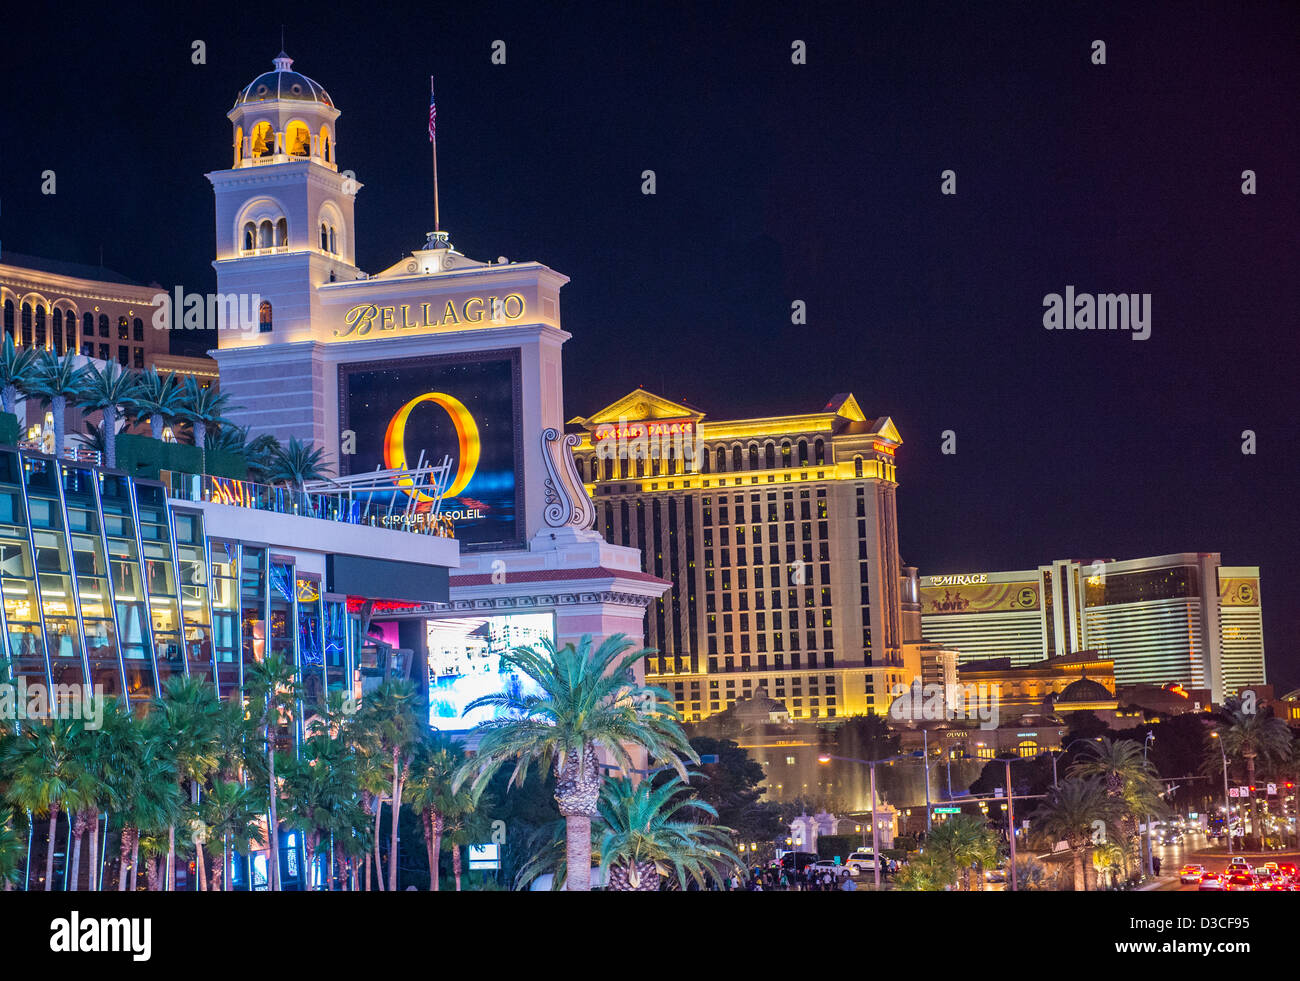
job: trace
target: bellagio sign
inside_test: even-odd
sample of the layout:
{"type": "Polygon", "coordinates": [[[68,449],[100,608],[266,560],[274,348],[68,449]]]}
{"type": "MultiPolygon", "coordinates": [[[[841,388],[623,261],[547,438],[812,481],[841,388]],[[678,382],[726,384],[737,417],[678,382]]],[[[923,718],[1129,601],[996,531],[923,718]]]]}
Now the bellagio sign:
{"type": "Polygon", "coordinates": [[[333,331],[336,337],[363,336],[373,331],[392,331],[434,329],[460,329],[468,326],[513,324],[525,319],[526,301],[520,293],[511,293],[503,296],[470,296],[462,300],[450,299],[445,302],[431,302],[383,306],[371,303],[355,305],[344,316],[345,329],[333,331]]]}

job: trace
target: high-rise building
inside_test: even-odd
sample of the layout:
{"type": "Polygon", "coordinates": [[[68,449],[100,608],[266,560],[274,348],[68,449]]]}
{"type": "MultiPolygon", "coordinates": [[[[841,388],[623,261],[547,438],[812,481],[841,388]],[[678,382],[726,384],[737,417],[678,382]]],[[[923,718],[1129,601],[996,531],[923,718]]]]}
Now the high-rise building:
{"type": "Polygon", "coordinates": [[[608,541],[642,550],[648,572],[674,586],[650,604],[646,638],[657,653],[648,659],[647,678],[672,692],[679,712],[697,721],[753,695],[760,686],[788,707],[792,718],[831,718],[887,709],[892,688],[905,682],[903,664],[904,631],[897,532],[895,455],[903,440],[889,417],[868,418],[852,394],[835,395],[819,412],[715,421],[699,409],[640,389],[570,425],[581,439],[574,450],[580,473],[596,504],[596,528],[608,541]]]}
{"type": "Polygon", "coordinates": [[[1182,553],[1130,560],[1058,560],[1031,570],[932,575],[919,578],[924,635],[959,650],[961,663],[993,657],[1010,657],[1014,665],[1027,665],[1039,659],[1090,650],[1113,660],[1118,685],[1178,683],[1189,689],[1209,688],[1216,703],[1247,685],[1263,684],[1266,680],[1258,567],[1223,567],[1219,553],[1182,553]]]}

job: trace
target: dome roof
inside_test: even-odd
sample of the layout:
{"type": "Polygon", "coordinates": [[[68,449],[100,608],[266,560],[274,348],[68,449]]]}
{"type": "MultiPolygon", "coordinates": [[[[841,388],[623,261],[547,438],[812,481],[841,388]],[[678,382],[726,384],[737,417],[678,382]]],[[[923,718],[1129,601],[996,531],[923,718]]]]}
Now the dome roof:
{"type": "Polygon", "coordinates": [[[1056,704],[1075,702],[1106,702],[1114,700],[1115,696],[1103,685],[1088,678],[1084,677],[1069,684],[1056,699],[1056,704]]]}
{"type": "Polygon", "coordinates": [[[239,93],[236,99],[236,106],[275,100],[313,102],[333,108],[334,104],[326,91],[315,81],[300,73],[291,70],[292,59],[282,51],[273,61],[275,69],[257,77],[239,93]]]}

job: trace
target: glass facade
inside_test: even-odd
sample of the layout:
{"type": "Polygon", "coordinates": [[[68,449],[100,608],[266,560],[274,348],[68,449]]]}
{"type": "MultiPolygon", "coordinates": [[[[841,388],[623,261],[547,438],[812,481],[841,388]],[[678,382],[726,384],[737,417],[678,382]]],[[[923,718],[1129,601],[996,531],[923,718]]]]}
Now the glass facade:
{"type": "MultiPolygon", "coordinates": [[[[209,679],[224,699],[240,691],[248,666],[271,651],[298,668],[304,689],[303,719],[331,693],[351,687],[360,625],[348,614],[345,598],[324,594],[318,576],[297,571],[294,556],[274,554],[263,545],[207,538],[202,512],[170,497],[164,483],[129,478],[73,462],[0,447],[0,620],[13,676],[56,692],[59,685],[85,686],[106,696],[125,696],[132,711],[146,704],[176,674],[209,679]]],[[[302,736],[302,728],[282,734],[290,745],[302,736]]]]}

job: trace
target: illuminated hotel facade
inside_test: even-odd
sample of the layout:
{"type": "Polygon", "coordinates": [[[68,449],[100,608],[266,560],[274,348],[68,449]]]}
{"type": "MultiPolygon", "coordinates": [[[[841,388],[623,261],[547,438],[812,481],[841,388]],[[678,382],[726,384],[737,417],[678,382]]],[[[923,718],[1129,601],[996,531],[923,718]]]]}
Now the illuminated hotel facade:
{"type": "Polygon", "coordinates": [[[1192,689],[1208,688],[1215,703],[1247,686],[1266,683],[1259,567],[1223,566],[1220,553],[1183,553],[1120,561],[1059,560],[1032,570],[920,576],[919,586],[924,635],[959,651],[961,662],[1008,656],[1015,665],[1025,665],[1046,657],[1091,650],[1113,660],[1117,685],[1177,683],[1192,689]]]}
{"type": "Polygon", "coordinates": [[[645,642],[657,651],[647,665],[647,679],[673,693],[677,708],[687,720],[700,721],[763,689],[796,719],[833,718],[886,710],[894,687],[911,681],[906,667],[919,639],[904,621],[897,530],[895,455],[903,440],[889,417],[869,418],[851,394],[837,395],[818,412],[748,419],[712,420],[699,409],[639,389],[590,416],[570,420],[579,471],[596,505],[596,528],[608,541],[644,551],[647,572],[674,585],[650,604],[645,642]]]}

